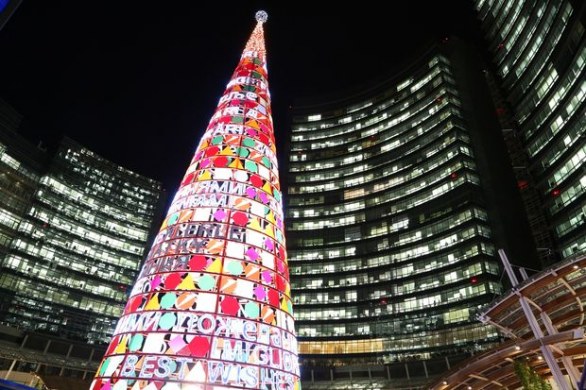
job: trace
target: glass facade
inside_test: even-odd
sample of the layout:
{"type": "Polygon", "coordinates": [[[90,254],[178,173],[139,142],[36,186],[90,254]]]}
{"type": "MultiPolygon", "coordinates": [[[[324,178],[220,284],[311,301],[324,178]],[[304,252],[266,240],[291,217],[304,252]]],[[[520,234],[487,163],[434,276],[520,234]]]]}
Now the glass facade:
{"type": "Polygon", "coordinates": [[[9,226],[14,233],[2,258],[0,278],[0,321],[3,325],[49,333],[93,343],[106,343],[111,336],[127,297],[127,290],[136,277],[162,196],[161,184],[108,161],[66,137],[44,171],[31,171],[18,159],[4,152],[1,156],[4,177],[20,178],[9,191],[10,195],[2,198],[3,225],[9,226]],[[17,186],[26,187],[22,192],[14,191],[17,186]]]}
{"type": "Polygon", "coordinates": [[[306,366],[335,366],[353,364],[379,364],[436,359],[486,348],[499,340],[496,331],[475,321],[475,310],[501,291],[500,272],[484,200],[474,149],[451,64],[446,56],[435,54],[428,56],[407,78],[380,86],[376,89],[334,107],[313,106],[294,108],[289,162],[286,216],[292,285],[301,355],[306,366]]]}
{"type": "Polygon", "coordinates": [[[557,242],[557,248],[539,248],[545,250],[554,251],[564,258],[586,251],[586,172],[583,167],[586,160],[586,138],[583,131],[586,126],[586,36],[584,32],[584,5],[580,2],[557,0],[537,2],[529,1],[477,0],[475,4],[484,29],[501,87],[510,105],[513,122],[512,129],[521,141],[523,149],[527,156],[527,170],[532,177],[542,205],[546,212],[550,228],[557,242]]]}
{"type": "Polygon", "coordinates": [[[37,187],[40,176],[43,158],[43,153],[20,137],[15,132],[21,122],[21,116],[10,106],[0,99],[0,263],[10,249],[11,243],[18,234],[18,227],[30,206],[31,198],[37,187]]]}

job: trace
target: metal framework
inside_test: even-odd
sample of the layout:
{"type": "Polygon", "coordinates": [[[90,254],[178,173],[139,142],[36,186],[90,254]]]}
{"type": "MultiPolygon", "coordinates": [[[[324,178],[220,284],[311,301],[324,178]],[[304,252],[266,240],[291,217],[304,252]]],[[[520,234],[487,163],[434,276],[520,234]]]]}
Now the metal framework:
{"type": "Polygon", "coordinates": [[[434,390],[461,389],[483,389],[518,388],[522,385],[514,370],[514,361],[521,359],[529,364],[537,373],[546,378],[552,377],[559,388],[577,388],[586,355],[586,340],[584,333],[586,290],[586,256],[581,254],[557,264],[523,281],[486,309],[479,319],[485,323],[498,327],[510,340],[496,348],[466,361],[433,383],[429,388],[434,390]]]}

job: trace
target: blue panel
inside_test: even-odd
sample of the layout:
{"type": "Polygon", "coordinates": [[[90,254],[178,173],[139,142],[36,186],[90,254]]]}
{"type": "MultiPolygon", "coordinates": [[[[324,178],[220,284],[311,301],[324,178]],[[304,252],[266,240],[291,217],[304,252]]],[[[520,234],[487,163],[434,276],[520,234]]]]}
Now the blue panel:
{"type": "MultiPolygon", "coordinates": [[[[3,379],[0,379],[0,389],[5,390],[3,389],[10,390],[35,390],[35,388],[33,387],[27,386],[23,384],[17,383],[3,379]]],[[[0,0],[0,12],[6,4],[8,0],[0,0]]]]}

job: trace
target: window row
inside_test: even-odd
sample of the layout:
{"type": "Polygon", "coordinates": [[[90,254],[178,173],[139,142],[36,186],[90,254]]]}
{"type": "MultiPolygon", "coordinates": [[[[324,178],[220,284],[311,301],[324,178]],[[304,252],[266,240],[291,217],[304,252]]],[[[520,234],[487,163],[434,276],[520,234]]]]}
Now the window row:
{"type": "MultiPolygon", "coordinates": [[[[367,207],[374,205],[379,206],[386,203],[390,203],[387,211],[381,214],[380,217],[392,216],[411,209],[416,206],[429,202],[440,197],[457,188],[464,183],[468,183],[479,184],[478,176],[470,172],[462,172],[455,176],[449,177],[449,181],[443,180],[438,180],[437,184],[433,187],[415,187],[410,190],[414,193],[410,196],[402,198],[403,194],[399,196],[393,193],[384,193],[380,195],[366,199],[367,207]]],[[[355,215],[333,219],[327,219],[298,222],[294,221],[288,227],[289,230],[300,231],[323,229],[329,227],[345,226],[365,221],[364,213],[360,213],[355,215]]],[[[348,192],[344,199],[352,199],[358,197],[365,197],[373,193],[368,189],[361,188],[352,193],[348,192]]]]}
{"type": "Polygon", "coordinates": [[[576,180],[576,181],[565,187],[563,191],[556,197],[553,202],[549,208],[550,214],[555,214],[569,205],[581,196],[586,193],[586,175],[583,175],[576,180]]]}
{"type": "Polygon", "coordinates": [[[582,205],[582,206],[571,212],[567,215],[562,217],[562,221],[558,222],[555,227],[556,232],[559,237],[563,236],[582,227],[586,224],[586,205],[582,205]]]}
{"type": "Polygon", "coordinates": [[[381,148],[391,149],[398,139],[403,139],[408,136],[414,138],[422,133],[427,132],[446,117],[445,111],[456,110],[461,106],[456,98],[448,98],[444,96],[422,103],[422,109],[412,113],[406,113],[399,117],[387,119],[386,114],[376,126],[370,126],[359,135],[345,132],[335,139],[329,138],[321,143],[306,144],[299,142],[292,143],[290,161],[303,161],[308,158],[299,158],[299,154],[312,150],[318,150],[322,153],[313,153],[311,159],[317,159],[325,157],[335,157],[336,153],[346,155],[370,149],[377,145],[381,148]],[[425,128],[420,125],[425,123],[425,128]]]}
{"type": "MultiPolygon", "coordinates": [[[[85,258],[111,265],[115,267],[121,267],[128,270],[136,270],[141,260],[141,254],[131,255],[124,253],[115,253],[106,245],[101,246],[89,245],[87,241],[73,240],[54,231],[43,232],[38,230],[35,231],[31,230],[32,234],[31,238],[21,237],[13,243],[13,248],[18,249],[33,256],[39,256],[43,249],[47,251],[45,256],[49,260],[62,257],[66,258],[71,262],[78,263],[80,258],[85,258]]],[[[33,227],[29,224],[23,228],[27,230],[33,227]]]]}
{"type": "MultiPolygon", "coordinates": [[[[584,143],[580,149],[579,149],[570,157],[559,167],[553,172],[548,180],[551,187],[554,187],[561,184],[571,175],[575,172],[583,168],[586,161],[586,143],[584,143]]],[[[549,193],[549,190],[546,192],[549,193]]]]}
{"type": "Polygon", "coordinates": [[[527,148],[530,157],[534,157],[538,153],[544,148],[551,143],[552,139],[560,132],[566,130],[566,126],[575,116],[579,122],[583,121],[586,108],[583,103],[586,101],[586,80],[575,92],[574,96],[566,101],[565,109],[558,112],[557,117],[553,118],[549,121],[549,126],[544,126],[541,130],[541,134],[528,143],[527,148]],[[576,115],[577,111],[580,113],[576,115]]]}
{"type": "MultiPolygon", "coordinates": [[[[447,348],[451,345],[461,345],[467,342],[482,340],[498,336],[497,331],[493,327],[478,323],[467,324],[465,320],[451,328],[435,329],[427,329],[423,326],[415,330],[413,325],[411,333],[395,335],[393,327],[381,335],[374,332],[367,331],[352,333],[352,335],[362,334],[365,338],[346,340],[336,340],[300,341],[299,348],[299,354],[326,354],[382,352],[389,351],[393,352],[442,347],[447,348]]],[[[334,336],[335,332],[318,325],[313,326],[304,324],[299,326],[298,336],[305,337],[334,336]]],[[[404,327],[409,324],[399,324],[404,327]]],[[[369,327],[365,323],[364,327],[369,327]]]]}
{"type": "Polygon", "coordinates": [[[555,90],[551,90],[552,84],[558,80],[558,74],[553,64],[550,63],[548,69],[541,78],[545,78],[540,86],[536,88],[536,92],[530,91],[525,102],[517,108],[517,116],[519,123],[523,124],[527,117],[536,111],[540,114],[536,116],[529,122],[522,127],[526,129],[524,136],[527,139],[531,137],[544,122],[550,114],[556,110],[560,102],[566,99],[568,92],[572,90],[575,85],[580,85],[581,76],[586,64],[586,47],[583,47],[581,51],[561,82],[557,84],[555,90]],[[552,95],[548,103],[548,107],[538,107],[546,94],[552,95]]]}
{"type": "Polygon", "coordinates": [[[488,32],[488,38],[492,40],[490,47],[493,51],[500,43],[507,41],[515,41],[516,39],[515,34],[519,34],[516,30],[510,37],[509,33],[515,25],[517,27],[522,24],[525,17],[524,15],[519,19],[522,7],[528,3],[523,0],[514,1],[506,1],[506,8],[504,12],[500,12],[493,25],[488,32]],[[513,4],[514,3],[514,9],[510,12],[513,4]]]}
{"type": "Polygon", "coordinates": [[[440,310],[461,302],[465,300],[471,300],[484,297],[487,299],[484,303],[488,303],[489,295],[495,296],[503,292],[501,285],[495,281],[489,281],[485,283],[480,283],[470,286],[446,289],[440,292],[406,298],[401,302],[392,302],[372,308],[367,308],[350,305],[320,309],[313,306],[297,306],[295,317],[298,323],[305,321],[315,321],[338,320],[344,319],[349,320],[353,320],[361,318],[369,318],[369,322],[377,319],[382,316],[393,315],[399,315],[403,316],[417,311],[434,309],[440,310]]]}
{"type": "MultiPolygon", "coordinates": [[[[417,230],[412,230],[393,237],[393,241],[390,246],[400,246],[422,240],[428,240],[447,231],[463,225],[467,222],[477,219],[487,221],[486,213],[476,208],[461,211],[448,217],[425,226],[417,230]]],[[[354,241],[374,238],[387,235],[408,228],[408,219],[405,219],[388,226],[386,220],[357,227],[345,228],[345,242],[348,243],[354,241]]],[[[301,260],[311,260],[327,258],[329,259],[347,256],[354,255],[356,248],[352,245],[347,245],[339,247],[315,248],[311,250],[305,242],[301,245],[296,247],[290,244],[289,253],[289,258],[294,261],[301,260]],[[304,249],[299,250],[299,247],[304,249]]],[[[317,240],[311,237],[309,240],[319,243],[323,246],[323,238],[317,240]]]]}
{"type": "MultiPolygon", "coordinates": [[[[400,266],[393,266],[393,270],[391,274],[384,274],[393,279],[399,278],[401,276],[408,276],[414,273],[424,272],[432,267],[443,268],[455,263],[462,262],[480,254],[494,256],[495,252],[494,247],[490,244],[482,243],[468,243],[464,245],[451,248],[448,252],[444,251],[434,254],[432,261],[426,257],[421,258],[407,264],[400,266]]],[[[405,260],[409,261],[412,259],[404,257],[399,254],[387,254],[372,257],[358,258],[355,257],[331,263],[326,263],[318,264],[314,261],[300,263],[296,262],[290,263],[290,273],[297,276],[310,275],[324,273],[336,273],[349,271],[362,270],[367,271],[372,268],[379,267],[386,267],[405,260]]]]}
{"type": "MultiPolygon", "coordinates": [[[[443,135],[449,135],[450,139],[458,139],[465,143],[469,142],[469,136],[463,131],[463,127],[456,111],[445,111],[454,115],[447,117],[439,121],[435,121],[424,126],[412,128],[406,139],[396,139],[392,144],[387,144],[369,150],[361,154],[350,155],[345,151],[338,156],[332,156],[326,160],[308,161],[290,166],[290,172],[312,172],[307,176],[302,176],[310,179],[315,175],[323,175],[320,179],[326,180],[346,175],[355,174],[361,171],[370,170],[378,166],[388,166],[386,174],[403,169],[404,165],[411,165],[418,152],[428,159],[440,151],[447,148],[445,138],[441,147],[439,138],[443,135]],[[390,156],[403,156],[400,158],[396,157],[389,161],[390,156]],[[370,161],[361,164],[365,159],[370,161]],[[410,140],[415,146],[409,144],[410,140]],[[408,154],[411,158],[405,158],[408,154]],[[391,161],[395,164],[391,167],[391,161]],[[389,145],[388,149],[385,145],[389,145]]],[[[300,155],[307,160],[308,154],[300,155]]],[[[352,153],[352,145],[347,149],[352,153]]]]}
{"type": "MultiPolygon", "coordinates": [[[[384,111],[392,107],[394,110],[401,102],[401,109],[405,108],[421,99],[407,99],[415,92],[423,87],[441,73],[449,74],[449,70],[446,65],[448,62],[446,58],[442,56],[438,56],[428,63],[429,68],[422,69],[425,73],[421,77],[417,84],[412,87],[413,91],[406,91],[401,92],[404,88],[397,87],[397,95],[393,90],[388,89],[379,96],[370,101],[359,103],[360,110],[356,109],[356,105],[346,109],[338,110],[332,113],[311,114],[306,118],[307,123],[301,124],[296,124],[293,129],[293,133],[306,132],[305,134],[293,134],[293,142],[336,136],[343,134],[339,129],[327,131],[315,131],[319,129],[329,128],[350,121],[355,121],[367,117],[371,117],[379,112],[384,111]],[[327,121],[335,117],[339,117],[343,112],[354,115],[342,117],[329,122],[327,121]],[[309,122],[313,122],[314,126],[309,126],[309,122]]],[[[296,117],[293,122],[303,122],[304,119],[296,117]]],[[[412,82],[413,78],[407,81],[412,82]]]]}
{"type": "Polygon", "coordinates": [[[36,182],[39,178],[39,176],[24,166],[17,160],[8,154],[4,151],[0,151],[0,161],[8,166],[18,173],[36,182]]]}
{"type": "MultiPolygon", "coordinates": [[[[399,262],[410,261],[409,264],[397,269],[402,271],[397,277],[409,276],[414,274],[413,262],[419,257],[422,257],[440,250],[447,249],[458,246],[469,239],[483,237],[490,238],[490,230],[486,226],[476,225],[439,239],[424,241],[426,243],[410,247],[398,252],[393,253],[392,260],[394,263],[399,262]]],[[[355,276],[336,275],[338,277],[327,280],[328,286],[334,286],[355,285],[358,281],[355,276]]],[[[317,279],[313,282],[298,277],[296,280],[292,281],[294,286],[300,287],[305,286],[308,288],[315,286],[314,288],[322,288],[321,280],[317,279]]],[[[378,241],[380,248],[377,252],[388,251],[389,246],[384,247],[379,243],[386,243],[389,241],[385,239],[378,241]]],[[[377,243],[376,241],[367,245],[365,249],[376,249],[372,247],[377,243]]],[[[362,281],[368,282],[367,274],[362,274],[362,281]]],[[[290,257],[291,262],[299,261],[292,257],[290,257]]]]}
{"type": "MultiPolygon", "coordinates": [[[[294,303],[305,305],[320,305],[333,303],[346,304],[368,300],[372,304],[374,300],[381,300],[375,304],[380,306],[375,312],[376,316],[384,312],[383,304],[400,299],[404,296],[418,292],[422,294],[428,290],[468,281],[472,277],[477,277],[485,273],[499,276],[499,268],[497,263],[487,261],[460,265],[455,270],[453,266],[447,270],[435,267],[436,261],[431,261],[430,266],[423,269],[426,274],[415,279],[404,279],[400,269],[394,269],[383,272],[379,275],[369,274],[367,278],[363,275],[356,275],[357,279],[362,277],[368,283],[357,290],[350,289],[341,291],[337,289],[325,290],[314,292],[308,291],[302,284],[294,283],[300,287],[294,290],[294,303]],[[428,274],[437,268],[437,274],[432,275],[428,274]]],[[[323,280],[313,279],[310,283],[323,287],[323,280]]],[[[435,305],[441,302],[431,302],[435,305]]],[[[410,275],[417,275],[411,271],[410,275]]],[[[297,306],[297,311],[302,310],[297,306]]],[[[306,286],[313,287],[311,284],[306,286]]]]}
{"type": "Polygon", "coordinates": [[[563,138],[559,137],[547,145],[547,149],[543,151],[543,155],[540,159],[541,165],[537,166],[537,172],[542,173],[548,169],[551,166],[555,165],[558,160],[561,157],[569,151],[579,142],[583,139],[583,131],[586,126],[586,115],[581,115],[572,122],[571,126],[566,126],[564,129],[564,134],[563,138]]]}
{"type": "MultiPolygon", "coordinates": [[[[537,52],[548,39],[550,30],[556,19],[560,6],[561,0],[551,1],[548,8],[547,3],[542,3],[537,10],[532,13],[519,39],[514,42],[514,47],[510,46],[511,42],[506,41],[502,56],[497,56],[496,61],[500,69],[499,73],[505,80],[505,85],[509,86],[521,77],[537,52]]],[[[543,61],[542,67],[548,57],[544,55],[540,60],[543,61]]]]}
{"type": "Polygon", "coordinates": [[[318,132],[306,136],[298,135],[292,137],[295,147],[291,150],[302,150],[309,147],[316,148],[333,147],[355,141],[362,142],[364,147],[368,147],[368,137],[385,129],[391,129],[395,128],[393,133],[397,133],[396,128],[398,124],[425,113],[432,114],[448,102],[459,106],[460,102],[457,97],[457,90],[441,83],[446,81],[446,76],[438,76],[424,93],[422,92],[411,98],[400,107],[395,107],[391,110],[381,112],[376,109],[369,115],[365,113],[355,117],[346,117],[339,121],[341,126],[332,127],[327,136],[317,137],[318,132]]]}
{"type": "MultiPolygon", "coordinates": [[[[436,143],[428,142],[429,137],[420,141],[427,146],[420,153],[427,155],[423,162],[412,169],[404,170],[407,165],[411,168],[414,165],[404,157],[409,155],[419,149],[414,148],[410,148],[408,153],[404,154],[402,159],[397,160],[389,159],[388,153],[392,150],[385,150],[381,149],[380,157],[351,167],[342,167],[348,163],[353,163],[363,161],[364,155],[345,157],[343,165],[334,170],[322,170],[321,163],[316,163],[314,168],[308,172],[305,167],[299,174],[294,174],[294,183],[308,183],[327,180],[333,180],[351,175],[354,175],[371,170],[376,176],[386,176],[395,174],[393,180],[395,184],[399,184],[411,180],[416,177],[420,176],[446,162],[459,152],[458,146],[456,140],[466,142],[468,137],[462,134],[455,140],[450,138],[455,143],[447,149],[445,149],[443,144],[439,144],[438,139],[441,135],[448,133],[453,127],[451,122],[447,122],[443,131],[435,133],[431,139],[435,139],[436,143]],[[399,172],[405,170],[404,175],[395,175],[399,172]],[[378,175],[377,172],[382,172],[378,175]]],[[[410,141],[406,139],[399,142],[403,145],[410,141]]],[[[398,144],[393,147],[393,152],[401,145],[398,144]]],[[[329,165],[333,163],[325,163],[329,165]]]]}
{"type": "MultiPolygon", "coordinates": [[[[59,288],[64,289],[77,290],[82,294],[90,293],[109,300],[105,304],[111,303],[112,299],[122,304],[126,299],[126,285],[122,285],[112,286],[112,280],[108,279],[100,281],[87,278],[84,274],[80,274],[64,271],[63,265],[58,261],[51,262],[51,266],[43,266],[36,260],[32,260],[12,254],[5,259],[5,264],[9,265],[10,269],[20,272],[24,274],[31,279],[31,284],[37,284],[43,286],[55,285],[59,288]]],[[[81,268],[86,267],[88,271],[97,267],[80,264],[81,268]]],[[[82,270],[85,274],[86,269],[82,270]]],[[[132,280],[127,281],[129,284],[132,280]]]]}
{"type": "Polygon", "coordinates": [[[143,192],[149,194],[154,193],[149,189],[152,188],[160,189],[162,184],[153,179],[141,175],[105,159],[104,159],[87,149],[83,148],[76,150],[69,149],[60,151],[60,156],[67,160],[73,160],[74,164],[72,165],[86,164],[93,167],[101,167],[104,173],[117,171],[123,175],[122,182],[129,183],[126,185],[136,185],[136,182],[140,183],[136,188],[138,192],[143,192]],[[132,183],[131,179],[135,180],[135,183],[132,183]]]}
{"type": "Polygon", "coordinates": [[[344,189],[345,199],[351,199],[361,195],[373,194],[384,192],[386,196],[390,196],[395,199],[409,196],[428,186],[434,185],[448,178],[454,178],[453,174],[465,167],[472,170],[476,167],[471,160],[464,160],[463,155],[457,152],[462,149],[459,148],[458,151],[450,151],[445,156],[444,166],[436,169],[432,172],[421,170],[417,168],[412,170],[403,176],[393,176],[387,179],[388,175],[383,175],[384,171],[379,171],[375,178],[373,173],[364,176],[360,176],[343,180],[331,181],[324,184],[318,184],[302,186],[291,186],[289,190],[289,194],[301,194],[334,190],[344,189]],[[356,189],[347,189],[362,184],[366,185],[356,189]]]}
{"type": "Polygon", "coordinates": [[[533,86],[535,79],[545,66],[547,62],[563,34],[563,31],[566,27],[570,16],[572,12],[572,6],[567,2],[563,12],[558,13],[554,11],[549,12],[545,21],[549,24],[548,28],[555,23],[551,31],[540,34],[534,34],[538,37],[532,37],[537,40],[531,47],[530,53],[523,53],[523,61],[519,64],[515,65],[515,74],[519,82],[514,88],[513,94],[520,94],[524,93],[533,86]],[[539,56],[535,55],[539,52],[539,56]],[[528,69],[529,63],[531,65],[528,69]]]}
{"type": "Polygon", "coordinates": [[[553,49],[561,37],[562,31],[565,26],[560,20],[556,18],[559,6],[553,2],[553,9],[549,9],[545,20],[540,18],[539,24],[543,23],[540,27],[540,32],[536,34],[536,39],[534,36],[538,23],[532,25],[533,29],[528,40],[535,38],[533,43],[522,51],[522,53],[517,52],[517,57],[512,61],[521,63],[513,64],[514,74],[518,80],[522,77],[526,80],[517,87],[518,88],[525,90],[531,86],[538,74],[543,68],[553,49]],[[538,58],[534,63],[535,57],[540,50],[543,57],[538,58]],[[527,68],[531,64],[531,68],[534,72],[526,72],[527,68]],[[555,27],[551,27],[555,24],[555,27]]]}
{"type": "Polygon", "coordinates": [[[81,224],[77,221],[72,221],[63,217],[63,213],[50,212],[46,210],[32,207],[30,211],[30,215],[48,225],[43,229],[45,234],[49,228],[53,235],[56,231],[75,237],[70,237],[75,241],[82,240],[86,246],[94,246],[93,244],[102,245],[114,250],[127,252],[133,255],[141,254],[144,250],[144,244],[122,238],[116,234],[112,234],[111,230],[105,230],[106,234],[102,231],[93,229],[89,225],[81,224]]]}
{"type": "MultiPolygon", "coordinates": [[[[109,300],[102,300],[87,297],[83,299],[77,294],[72,294],[67,289],[57,288],[44,284],[31,284],[30,278],[4,273],[6,274],[0,275],[0,288],[5,288],[14,291],[26,291],[29,297],[33,298],[39,302],[43,301],[66,306],[85,309],[91,305],[92,311],[102,310],[99,315],[105,315],[117,318],[122,315],[123,307],[123,301],[119,304],[114,304],[109,300]]],[[[59,317],[59,313],[54,313],[56,317],[59,317]]],[[[13,303],[18,306],[17,302],[13,303]]]]}
{"type": "MultiPolygon", "coordinates": [[[[140,210],[135,207],[126,207],[122,208],[109,203],[76,189],[65,184],[53,177],[46,176],[41,179],[41,183],[45,185],[46,189],[54,192],[59,195],[63,196],[67,202],[76,202],[90,209],[94,212],[99,212],[104,214],[109,217],[147,228],[150,227],[150,220],[153,214],[145,214],[146,210],[140,210]]],[[[36,196],[42,196],[43,192],[36,196]]]]}
{"type": "MultiPolygon", "coordinates": [[[[47,192],[39,191],[36,199],[48,208],[57,209],[59,214],[68,218],[68,223],[77,226],[77,235],[84,235],[88,233],[83,230],[88,227],[100,229],[104,232],[112,233],[118,238],[143,242],[147,240],[148,232],[147,228],[142,228],[124,223],[124,222],[108,218],[78,204],[64,201],[51,192],[47,192]]],[[[90,232],[90,237],[96,234],[90,232]]]]}

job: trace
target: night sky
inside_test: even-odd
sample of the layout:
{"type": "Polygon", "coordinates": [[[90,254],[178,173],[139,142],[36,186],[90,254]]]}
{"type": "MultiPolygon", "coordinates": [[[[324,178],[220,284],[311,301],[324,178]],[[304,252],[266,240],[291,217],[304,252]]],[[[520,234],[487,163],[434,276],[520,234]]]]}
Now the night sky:
{"type": "Polygon", "coordinates": [[[137,172],[163,182],[166,189],[173,193],[233,71],[248,37],[255,24],[254,13],[263,8],[270,14],[265,29],[268,58],[269,80],[276,134],[281,144],[288,135],[288,110],[298,99],[328,95],[364,84],[365,80],[399,72],[407,60],[430,43],[450,34],[469,35],[477,23],[471,1],[351,1],[352,7],[326,8],[337,3],[325,3],[316,9],[315,2],[207,1],[41,1],[25,0],[0,33],[0,96],[24,116],[21,133],[36,144],[39,140],[52,149],[64,134],[102,156],[137,172]]]}

